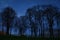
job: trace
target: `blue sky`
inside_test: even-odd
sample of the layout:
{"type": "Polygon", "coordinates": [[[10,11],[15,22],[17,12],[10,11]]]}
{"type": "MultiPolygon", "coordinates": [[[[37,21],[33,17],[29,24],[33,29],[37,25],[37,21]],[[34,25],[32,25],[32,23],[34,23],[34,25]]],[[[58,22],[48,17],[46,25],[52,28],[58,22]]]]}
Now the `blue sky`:
{"type": "Polygon", "coordinates": [[[55,6],[60,7],[60,0],[0,0],[0,11],[4,9],[5,7],[10,6],[15,10],[18,16],[26,15],[25,14],[26,10],[31,7],[35,5],[39,5],[37,4],[42,5],[47,4],[51,4],[55,6]]]}

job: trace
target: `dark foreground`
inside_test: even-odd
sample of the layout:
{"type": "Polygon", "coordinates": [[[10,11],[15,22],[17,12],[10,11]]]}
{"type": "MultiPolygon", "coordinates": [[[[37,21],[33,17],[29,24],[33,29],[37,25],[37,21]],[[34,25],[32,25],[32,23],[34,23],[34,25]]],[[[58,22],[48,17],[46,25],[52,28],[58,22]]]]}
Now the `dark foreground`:
{"type": "Polygon", "coordinates": [[[60,38],[56,37],[58,38],[49,38],[37,37],[31,37],[19,36],[10,36],[4,35],[6,36],[0,35],[0,40],[60,40],[60,38]]]}

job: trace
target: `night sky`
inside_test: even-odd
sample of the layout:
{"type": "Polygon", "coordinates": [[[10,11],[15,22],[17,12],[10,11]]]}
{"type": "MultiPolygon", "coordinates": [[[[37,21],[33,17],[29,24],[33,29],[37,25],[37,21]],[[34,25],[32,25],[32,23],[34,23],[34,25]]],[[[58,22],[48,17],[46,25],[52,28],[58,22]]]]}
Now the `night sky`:
{"type": "Polygon", "coordinates": [[[55,6],[60,7],[60,0],[0,0],[0,11],[2,11],[5,7],[10,6],[15,10],[18,16],[18,17],[24,15],[25,15],[26,10],[31,7],[35,5],[42,5],[47,4],[51,4],[55,6]]]}
{"type": "MultiPolygon", "coordinates": [[[[25,15],[27,9],[33,6],[38,5],[44,5],[51,4],[60,8],[60,0],[0,0],[0,13],[5,7],[9,6],[13,8],[16,12],[18,17],[21,16],[25,15]]],[[[27,33],[29,31],[25,32],[27,33]]],[[[55,27],[55,26],[54,25],[54,27],[55,27]]],[[[28,34],[29,34],[30,33],[28,33],[28,34]]]]}

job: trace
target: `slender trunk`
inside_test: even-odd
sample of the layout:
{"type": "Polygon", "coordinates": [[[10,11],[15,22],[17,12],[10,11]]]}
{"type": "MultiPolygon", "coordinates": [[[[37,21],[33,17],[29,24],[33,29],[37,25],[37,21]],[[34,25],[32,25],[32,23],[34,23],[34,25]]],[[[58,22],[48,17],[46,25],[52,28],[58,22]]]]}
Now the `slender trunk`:
{"type": "Polygon", "coordinates": [[[36,38],[37,36],[37,32],[36,28],[37,30],[36,26],[34,29],[34,34],[36,38]]]}
{"type": "Polygon", "coordinates": [[[31,31],[31,36],[33,36],[33,31],[31,22],[30,20],[31,31]]]}
{"type": "Polygon", "coordinates": [[[40,35],[40,28],[39,30],[39,37],[40,35]]]}
{"type": "Polygon", "coordinates": [[[10,32],[10,36],[11,34],[11,29],[9,30],[10,32]]]}
{"type": "Polygon", "coordinates": [[[43,25],[43,30],[42,33],[43,31],[42,35],[44,38],[44,22],[43,25]]]}
{"type": "Polygon", "coordinates": [[[58,39],[60,36],[60,30],[58,28],[58,39]]]}
{"type": "Polygon", "coordinates": [[[35,26],[34,29],[35,36],[37,37],[37,22],[36,24],[37,20],[36,19],[37,19],[35,15],[35,21],[34,26],[35,26]]]}
{"type": "Polygon", "coordinates": [[[33,28],[31,26],[31,36],[33,36],[33,28]]]}
{"type": "Polygon", "coordinates": [[[4,32],[4,28],[2,24],[2,32],[4,32]]]}
{"type": "Polygon", "coordinates": [[[42,21],[40,20],[39,24],[40,22],[41,31],[41,38],[43,36],[42,33],[43,32],[42,28],[43,30],[42,25],[42,21]]]}
{"type": "Polygon", "coordinates": [[[4,28],[3,30],[4,27],[2,25],[2,32],[4,32],[4,28]]]}
{"type": "Polygon", "coordinates": [[[10,25],[9,19],[7,19],[7,33],[6,31],[7,35],[9,35],[9,31],[10,25]]]}
{"type": "Polygon", "coordinates": [[[50,37],[53,37],[53,20],[51,18],[49,21],[49,27],[50,37]]]}
{"type": "Polygon", "coordinates": [[[20,28],[20,33],[21,37],[23,34],[23,30],[24,29],[20,28]]]}
{"type": "Polygon", "coordinates": [[[59,26],[59,19],[57,19],[57,23],[58,31],[58,37],[60,37],[60,33],[59,26]]]}
{"type": "Polygon", "coordinates": [[[32,21],[30,15],[29,17],[30,24],[31,30],[31,36],[33,36],[32,24],[32,21]]]}
{"type": "Polygon", "coordinates": [[[9,25],[7,25],[7,32],[6,32],[8,36],[9,34],[9,25]]]}
{"type": "Polygon", "coordinates": [[[3,22],[3,20],[1,25],[2,29],[2,32],[4,32],[4,28],[3,30],[4,27],[3,24],[4,26],[3,22]]]}

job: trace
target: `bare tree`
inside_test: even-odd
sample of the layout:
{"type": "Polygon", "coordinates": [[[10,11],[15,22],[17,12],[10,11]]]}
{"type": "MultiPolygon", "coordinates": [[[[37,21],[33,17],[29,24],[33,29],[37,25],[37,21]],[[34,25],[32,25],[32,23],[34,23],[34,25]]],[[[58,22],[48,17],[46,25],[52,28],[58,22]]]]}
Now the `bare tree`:
{"type": "Polygon", "coordinates": [[[13,20],[16,15],[15,11],[10,7],[6,7],[2,13],[2,20],[5,27],[6,25],[7,29],[7,35],[9,35],[9,29],[11,26],[11,24],[13,20]]]}
{"type": "Polygon", "coordinates": [[[27,28],[27,24],[26,23],[27,17],[25,16],[21,16],[20,19],[20,23],[19,24],[20,28],[20,32],[21,36],[24,35],[25,32],[27,28]]]}
{"type": "Polygon", "coordinates": [[[27,15],[30,22],[31,31],[31,35],[33,35],[33,32],[36,37],[37,35],[37,27],[35,22],[36,22],[36,18],[35,16],[36,12],[35,9],[31,8],[27,10],[27,14],[25,15],[27,15]],[[35,21],[34,21],[34,20],[35,20],[35,21]]]}
{"type": "Polygon", "coordinates": [[[57,23],[58,31],[58,37],[60,37],[60,12],[57,12],[55,15],[57,23]]]}
{"type": "Polygon", "coordinates": [[[53,19],[55,15],[57,10],[55,6],[54,8],[52,5],[49,5],[45,11],[46,16],[49,24],[49,27],[50,37],[53,37],[53,21],[54,23],[53,19]]]}

